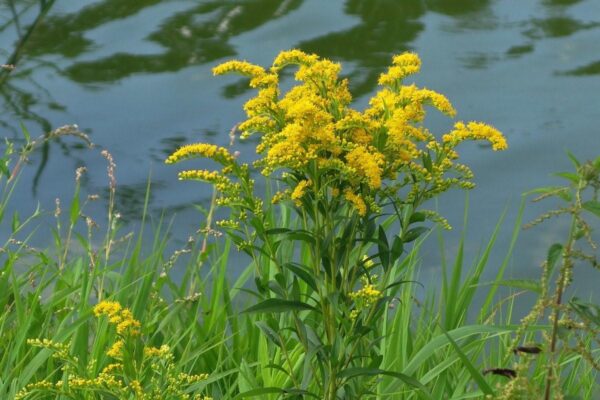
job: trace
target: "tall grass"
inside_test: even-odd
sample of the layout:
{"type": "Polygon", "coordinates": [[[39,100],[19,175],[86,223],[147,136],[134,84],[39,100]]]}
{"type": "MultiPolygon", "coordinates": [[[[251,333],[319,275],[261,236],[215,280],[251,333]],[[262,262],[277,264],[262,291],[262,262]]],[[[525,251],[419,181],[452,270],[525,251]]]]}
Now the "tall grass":
{"type": "MultiPolygon", "coordinates": [[[[169,252],[170,223],[161,218],[150,222],[147,211],[150,183],[146,195],[143,223],[136,232],[124,234],[112,202],[117,188],[109,172],[109,199],[106,222],[102,224],[91,221],[85,212],[89,199],[77,181],[74,195],[52,211],[56,217],[49,248],[32,248],[37,226],[53,213],[39,210],[23,220],[11,214],[11,199],[24,158],[34,146],[29,146],[19,156],[8,142],[2,162],[1,222],[12,227],[1,247],[0,288],[0,397],[10,399],[30,384],[30,398],[80,399],[117,398],[99,391],[73,392],[67,375],[94,378],[113,360],[106,352],[117,336],[106,320],[95,318],[92,308],[102,300],[113,300],[130,309],[143,328],[140,340],[146,348],[168,345],[175,361],[172,373],[194,375],[208,373],[208,377],[185,386],[184,393],[218,399],[311,399],[303,392],[285,389],[296,385],[310,387],[313,377],[303,346],[286,332],[274,329],[269,317],[240,311],[257,301],[247,289],[257,270],[273,267],[267,259],[255,259],[235,278],[229,271],[235,249],[230,239],[215,237],[211,218],[215,205],[203,213],[206,228],[179,250],[169,252]],[[74,363],[66,368],[55,344],[66,344],[68,356],[74,363]],[[31,339],[49,339],[53,344],[41,348],[32,344],[31,339]],[[184,269],[182,279],[174,279],[173,268],[184,269]],[[35,385],[40,382],[52,382],[53,390],[35,385]],[[300,372],[292,377],[285,368],[300,372]],[[294,382],[297,376],[304,377],[305,382],[294,382]]],[[[513,334],[521,329],[526,342],[536,342],[549,325],[529,324],[524,331],[514,316],[515,300],[525,283],[504,278],[521,225],[522,205],[513,229],[511,244],[492,282],[481,282],[490,261],[490,254],[503,223],[502,217],[479,255],[473,260],[464,259],[464,234],[453,261],[442,256],[440,291],[419,283],[421,244],[432,237],[421,236],[394,268],[391,309],[383,315],[384,335],[378,339],[381,352],[379,369],[392,373],[371,376],[371,391],[360,397],[367,399],[448,399],[495,398],[512,379],[497,373],[499,368],[512,369],[506,362],[517,358],[511,346],[513,334]],[[484,289],[483,302],[476,302],[475,292],[484,289]],[[499,293],[500,286],[512,286],[513,291],[499,293]],[[404,380],[397,379],[396,373],[404,375],[404,380]]],[[[562,370],[562,392],[583,399],[594,399],[596,380],[593,368],[578,354],[558,352],[553,355],[539,354],[528,370],[530,380],[545,381],[547,357],[553,357],[562,370]]],[[[302,225],[288,205],[280,204],[267,217],[274,226],[295,229],[302,225]]],[[[306,253],[302,243],[298,249],[291,243],[282,243],[279,251],[289,259],[306,253]]],[[[105,153],[108,165],[112,165],[110,154],[105,153]]],[[[132,391],[128,398],[141,398],[132,391]]],[[[445,247],[440,233],[440,249],[445,247]]]]}

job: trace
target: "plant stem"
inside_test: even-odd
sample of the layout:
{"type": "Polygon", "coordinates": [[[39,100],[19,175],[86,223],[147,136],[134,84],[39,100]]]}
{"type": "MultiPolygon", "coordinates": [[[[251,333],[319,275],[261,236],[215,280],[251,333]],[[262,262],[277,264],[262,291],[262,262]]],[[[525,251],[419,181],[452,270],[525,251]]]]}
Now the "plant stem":
{"type": "Polygon", "coordinates": [[[577,226],[578,216],[578,212],[581,208],[580,195],[582,188],[581,182],[577,189],[576,196],[577,200],[574,206],[573,214],[569,232],[568,240],[563,255],[563,259],[557,283],[557,287],[553,306],[552,317],[553,321],[550,348],[550,361],[548,366],[548,370],[545,387],[544,400],[550,400],[552,381],[554,378],[554,354],[556,350],[558,335],[558,325],[560,308],[564,291],[568,283],[568,276],[573,266],[573,262],[571,258],[572,250],[575,240],[575,234],[577,226]]]}

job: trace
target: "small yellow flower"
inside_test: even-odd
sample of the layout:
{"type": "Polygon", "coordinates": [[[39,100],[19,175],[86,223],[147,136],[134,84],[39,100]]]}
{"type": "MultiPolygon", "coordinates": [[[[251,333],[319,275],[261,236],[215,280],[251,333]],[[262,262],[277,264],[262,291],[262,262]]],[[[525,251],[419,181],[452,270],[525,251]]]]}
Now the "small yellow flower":
{"type": "Polygon", "coordinates": [[[373,304],[382,297],[382,292],[375,288],[373,284],[368,284],[356,292],[350,293],[350,297],[356,301],[361,299],[367,307],[373,304]]]}
{"type": "Polygon", "coordinates": [[[300,180],[294,189],[290,197],[298,207],[300,207],[302,203],[301,203],[300,199],[305,195],[306,191],[312,184],[313,183],[309,180],[300,180]]]}
{"type": "Polygon", "coordinates": [[[139,335],[141,326],[140,322],[134,318],[132,313],[128,308],[124,308],[117,302],[107,301],[103,301],[94,307],[94,314],[98,317],[105,314],[108,318],[110,323],[117,326],[117,333],[121,335],[130,335],[132,336],[139,335]]]}
{"type": "Polygon", "coordinates": [[[106,354],[111,357],[114,358],[121,358],[122,356],[122,352],[124,344],[124,340],[117,340],[111,347],[107,352],[106,354]]]}
{"type": "Polygon", "coordinates": [[[373,189],[379,189],[382,183],[381,179],[382,171],[382,167],[385,163],[384,156],[380,153],[373,149],[368,150],[365,146],[361,145],[357,146],[346,155],[346,159],[349,166],[357,171],[361,176],[365,177],[368,185],[373,189]]]}
{"type": "Polygon", "coordinates": [[[364,201],[361,196],[354,193],[351,190],[347,189],[344,191],[344,195],[345,199],[349,201],[357,211],[360,216],[365,216],[367,210],[366,205],[364,201]]]}

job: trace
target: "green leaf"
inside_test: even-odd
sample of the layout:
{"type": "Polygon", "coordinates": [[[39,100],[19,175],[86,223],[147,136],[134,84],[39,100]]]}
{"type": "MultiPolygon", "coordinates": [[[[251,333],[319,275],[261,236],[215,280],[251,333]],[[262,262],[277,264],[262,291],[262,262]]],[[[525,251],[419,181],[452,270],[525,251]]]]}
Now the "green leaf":
{"type": "Polygon", "coordinates": [[[305,270],[303,265],[294,262],[290,262],[282,265],[282,267],[288,269],[308,285],[315,291],[317,291],[317,286],[314,278],[309,271],[305,270]]]}
{"type": "Polygon", "coordinates": [[[422,156],[422,158],[423,164],[427,171],[431,172],[432,170],[432,163],[431,156],[428,154],[430,153],[424,153],[422,156]]]}
{"type": "Polygon", "coordinates": [[[477,286],[502,286],[520,289],[528,290],[537,293],[541,293],[541,286],[539,280],[515,279],[511,279],[507,280],[502,280],[482,283],[477,286]]]}
{"type": "Polygon", "coordinates": [[[287,228],[270,228],[272,229],[267,229],[265,232],[266,235],[271,235],[282,234],[290,232],[291,230],[287,228]]]}
{"type": "Polygon", "coordinates": [[[276,346],[281,347],[281,341],[279,335],[264,321],[256,321],[255,324],[271,342],[275,344],[276,346]]]}
{"type": "Polygon", "coordinates": [[[30,142],[30,134],[28,130],[25,125],[21,122],[20,123],[20,127],[25,139],[25,140],[27,146],[30,142]]]}
{"type": "Polygon", "coordinates": [[[20,220],[18,212],[15,211],[13,215],[12,221],[11,225],[12,233],[15,233],[18,229],[20,225],[20,220]]]}
{"type": "Polygon", "coordinates": [[[600,217],[600,201],[590,200],[583,203],[582,206],[584,209],[594,214],[599,217],[600,217]]]}
{"type": "Polygon", "coordinates": [[[582,301],[575,296],[569,303],[572,309],[582,318],[586,320],[595,324],[596,326],[600,326],[600,307],[592,303],[588,303],[582,301]]]}
{"type": "Polygon", "coordinates": [[[408,243],[415,240],[416,239],[424,233],[428,231],[430,229],[426,227],[416,227],[411,229],[410,229],[402,235],[404,243],[408,243]]]}
{"type": "Polygon", "coordinates": [[[264,301],[248,308],[241,312],[246,313],[267,313],[272,312],[274,313],[290,311],[299,311],[308,310],[317,311],[316,308],[305,303],[298,301],[279,299],[271,298],[264,301]]]}
{"type": "Polygon", "coordinates": [[[549,268],[552,269],[562,254],[563,248],[562,244],[558,243],[553,243],[548,250],[547,257],[547,263],[549,268]]]}
{"type": "Polygon", "coordinates": [[[267,387],[263,388],[259,388],[250,390],[243,393],[241,393],[235,397],[234,396],[234,400],[258,396],[268,394],[275,394],[277,393],[282,394],[286,392],[283,389],[274,387],[267,387]]]}
{"type": "Polygon", "coordinates": [[[271,291],[280,297],[285,297],[285,291],[280,284],[280,283],[274,280],[270,280],[267,284],[267,285],[271,291]]]}
{"type": "Polygon", "coordinates": [[[10,176],[10,172],[8,168],[8,160],[3,158],[4,159],[0,159],[0,174],[8,178],[10,176]]]}
{"type": "Polygon", "coordinates": [[[391,250],[391,263],[394,264],[396,260],[398,260],[401,256],[403,252],[403,249],[404,243],[402,239],[399,235],[396,235],[393,242],[391,250]]]}
{"type": "Polygon", "coordinates": [[[75,225],[79,216],[80,211],[79,194],[79,187],[77,187],[75,194],[73,197],[73,200],[70,207],[70,223],[71,225],[75,225]]]}
{"type": "Polygon", "coordinates": [[[306,242],[310,244],[314,244],[315,243],[315,239],[312,233],[308,231],[304,230],[297,230],[287,233],[286,235],[286,239],[293,240],[297,240],[306,242]]]}
{"type": "Polygon", "coordinates": [[[475,381],[483,393],[487,395],[494,396],[494,392],[493,390],[486,381],[482,374],[471,362],[466,355],[458,345],[446,331],[442,327],[443,332],[461,360],[469,372],[471,376],[475,381]]]}
{"type": "Polygon", "coordinates": [[[294,388],[290,388],[285,390],[286,398],[293,396],[294,399],[298,398],[298,395],[303,395],[313,397],[311,398],[321,399],[321,397],[313,393],[306,390],[294,388]]]}
{"type": "Polygon", "coordinates": [[[350,379],[361,376],[375,376],[384,375],[394,377],[401,380],[410,386],[420,389],[423,393],[427,399],[433,399],[425,386],[416,379],[408,375],[396,372],[379,369],[359,367],[354,367],[350,368],[347,368],[338,374],[338,377],[343,378],[350,379]]]}
{"type": "Polygon", "coordinates": [[[389,246],[385,232],[384,228],[380,224],[379,228],[377,245],[378,243],[378,254],[381,261],[382,266],[384,270],[387,270],[389,266],[390,256],[389,246]]]}
{"type": "Polygon", "coordinates": [[[410,224],[418,222],[422,222],[426,220],[426,215],[422,212],[415,212],[410,216],[409,223],[410,224]]]}
{"type": "Polygon", "coordinates": [[[569,172],[560,172],[552,174],[554,176],[561,177],[570,181],[574,183],[578,183],[580,179],[580,177],[577,173],[569,172]]]}
{"type": "Polygon", "coordinates": [[[581,165],[579,161],[570,151],[566,151],[568,157],[571,161],[577,170],[581,165]]]}

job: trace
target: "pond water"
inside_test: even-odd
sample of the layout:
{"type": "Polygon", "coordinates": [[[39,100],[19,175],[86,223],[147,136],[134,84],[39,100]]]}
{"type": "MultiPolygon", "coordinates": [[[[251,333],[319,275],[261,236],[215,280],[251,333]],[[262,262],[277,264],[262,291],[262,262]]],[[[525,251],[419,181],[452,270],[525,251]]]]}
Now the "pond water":
{"type": "MultiPolygon", "coordinates": [[[[487,121],[506,133],[510,150],[498,154],[476,143],[462,146],[462,160],[474,169],[477,186],[470,194],[468,254],[475,255],[491,233],[504,208],[508,207],[506,223],[491,262],[490,274],[499,266],[506,248],[522,192],[540,186],[558,183],[549,173],[571,168],[564,151],[568,149],[583,160],[600,156],[600,3],[596,0],[349,0],[345,1],[293,0],[216,1],[150,0],[53,1],[9,0],[0,4],[0,57],[3,63],[16,63],[15,71],[0,73],[0,136],[22,140],[19,125],[22,121],[34,137],[61,125],[76,124],[98,145],[111,152],[117,165],[118,196],[117,208],[128,222],[139,220],[149,173],[153,182],[150,203],[151,214],[175,215],[173,236],[180,243],[201,224],[201,217],[191,204],[207,203],[211,189],[198,183],[176,181],[177,167],[163,165],[164,158],[181,144],[199,141],[227,145],[231,128],[244,117],[241,106],[252,94],[238,77],[212,77],[211,67],[233,57],[268,66],[281,49],[299,48],[342,62],[345,75],[349,76],[358,109],[364,106],[376,89],[376,80],[395,54],[407,50],[419,52],[424,66],[414,82],[447,95],[458,111],[458,119],[487,121]]],[[[84,184],[88,192],[107,193],[106,161],[95,151],[86,150],[79,142],[67,138],[43,148],[31,158],[15,203],[22,215],[32,210],[38,202],[51,211],[56,197],[67,199],[73,188],[75,167],[85,166],[89,169],[84,184]]],[[[523,233],[510,268],[516,277],[536,277],[548,246],[565,234],[567,221],[558,221],[523,233]]],[[[449,254],[455,250],[462,222],[465,194],[456,190],[441,197],[437,206],[456,228],[447,234],[449,254]]],[[[435,275],[439,262],[434,239],[423,256],[424,273],[435,275]]],[[[432,132],[442,133],[451,126],[451,121],[431,111],[427,123],[432,132]]],[[[244,159],[253,159],[254,141],[237,145],[244,159]]],[[[528,204],[524,219],[531,219],[547,208],[528,204]]],[[[590,280],[582,279],[577,290],[593,290],[590,280]]],[[[101,205],[89,211],[101,220],[101,205]]]]}

